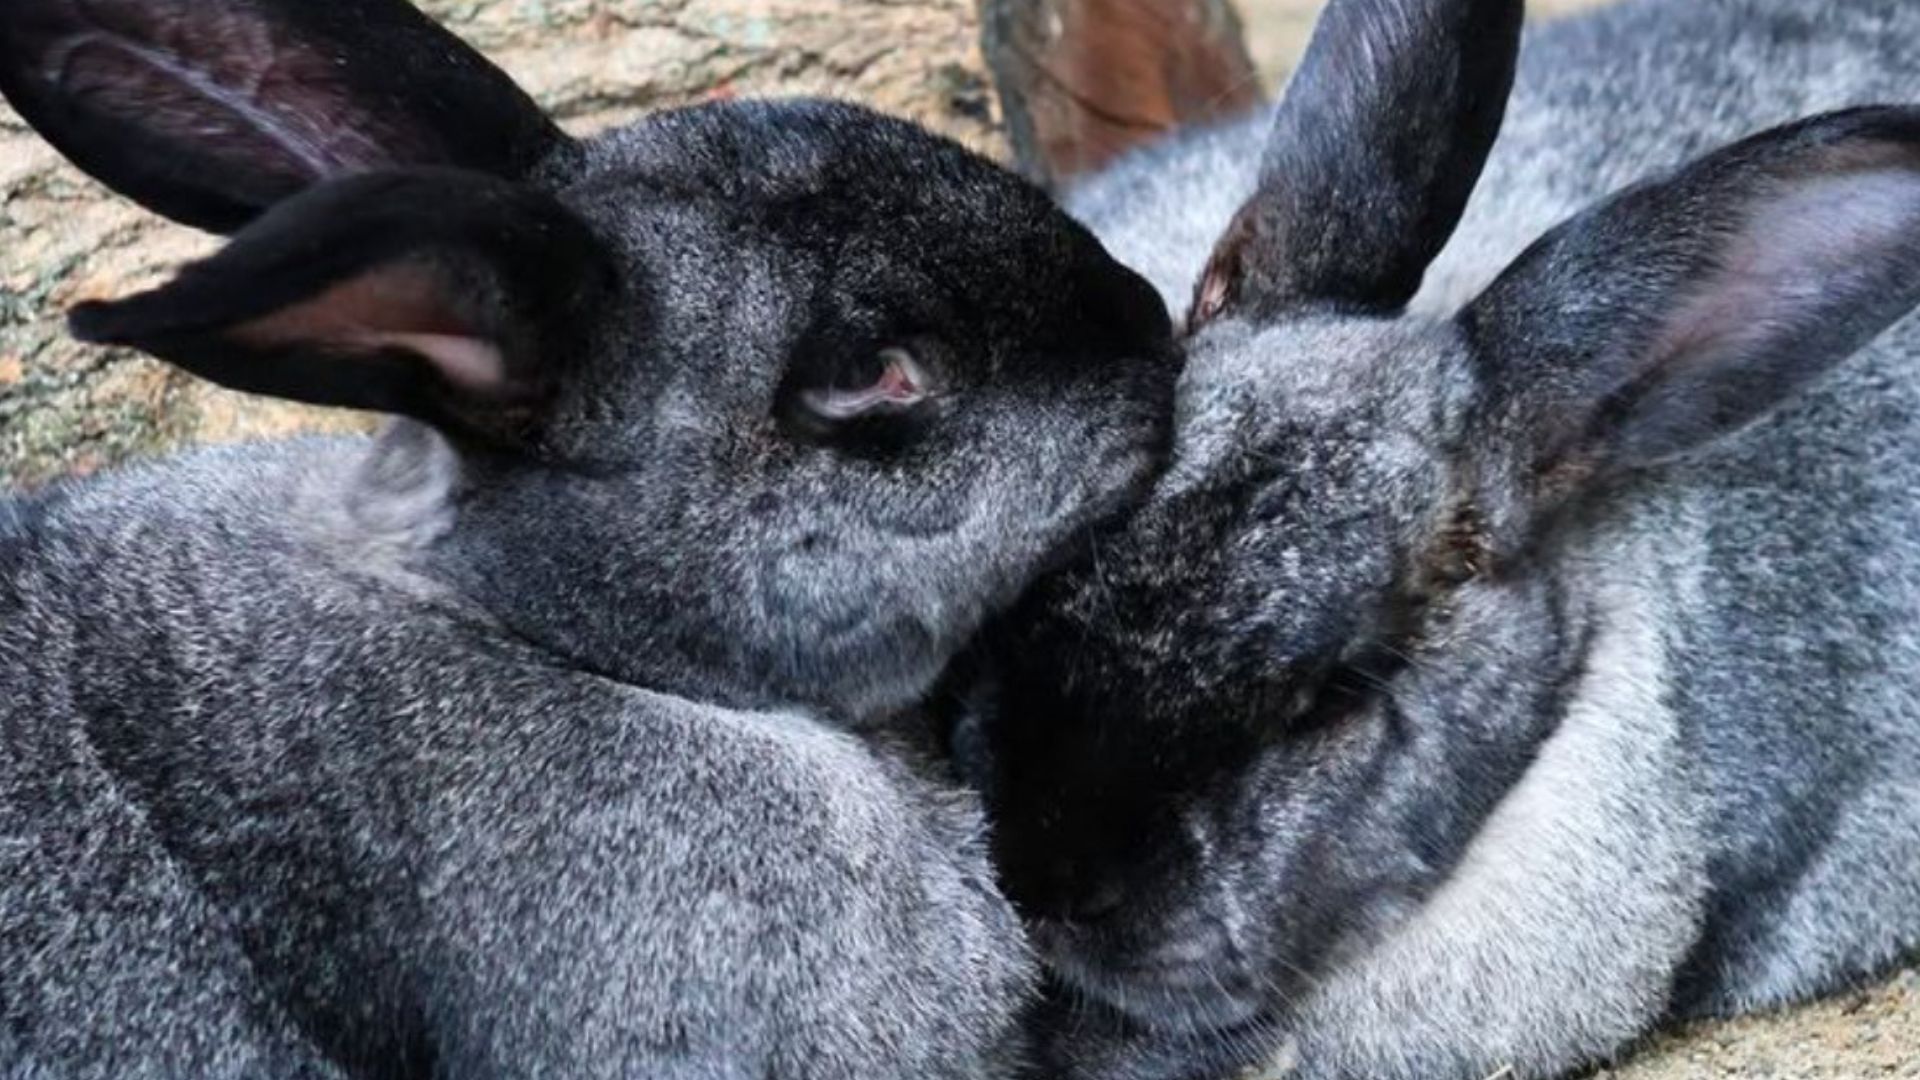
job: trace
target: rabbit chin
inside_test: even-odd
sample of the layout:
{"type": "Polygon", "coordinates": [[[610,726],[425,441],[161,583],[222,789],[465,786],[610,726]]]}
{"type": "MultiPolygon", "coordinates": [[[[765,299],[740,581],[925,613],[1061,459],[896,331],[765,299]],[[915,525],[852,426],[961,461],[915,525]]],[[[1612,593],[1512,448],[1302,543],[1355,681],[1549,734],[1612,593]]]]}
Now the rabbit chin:
{"type": "Polygon", "coordinates": [[[1045,920],[1031,926],[1031,939],[1054,978],[1074,994],[1113,1010],[1130,1022],[1148,1031],[1186,1035],[1255,1026],[1263,1020],[1268,1004],[1250,967],[1226,948],[1170,943],[1132,955],[1117,956],[1097,941],[1098,933],[1073,923],[1045,920]]]}

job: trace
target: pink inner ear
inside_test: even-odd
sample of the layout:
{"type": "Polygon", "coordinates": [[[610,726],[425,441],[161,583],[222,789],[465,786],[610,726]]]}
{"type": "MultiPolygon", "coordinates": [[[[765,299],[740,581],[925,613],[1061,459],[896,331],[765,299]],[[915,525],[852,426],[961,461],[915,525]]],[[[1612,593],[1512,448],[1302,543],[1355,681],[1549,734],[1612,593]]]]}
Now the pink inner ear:
{"type": "Polygon", "coordinates": [[[1799,331],[1831,309],[1843,308],[1908,242],[1920,220],[1920,175],[1910,165],[1869,162],[1867,167],[1793,181],[1754,208],[1721,262],[1721,269],[1672,315],[1650,352],[1652,364],[1718,359],[1765,347],[1769,339],[1799,331]]]}
{"type": "Polygon", "coordinates": [[[392,163],[383,146],[403,145],[389,124],[355,106],[336,62],[310,47],[294,44],[245,5],[189,1],[132,3],[125,0],[64,0],[48,15],[27,24],[43,79],[95,110],[184,145],[194,146],[252,172],[268,172],[309,182],[392,163]]]}
{"type": "Polygon", "coordinates": [[[360,340],[369,348],[400,347],[419,354],[429,361],[448,382],[464,390],[483,394],[506,385],[506,368],[504,355],[496,345],[481,338],[438,334],[376,333],[363,336],[360,340]]]}
{"type": "Polygon", "coordinates": [[[480,333],[448,303],[445,286],[431,270],[419,264],[402,263],[379,267],[334,286],[312,298],[235,327],[228,335],[236,343],[257,348],[305,347],[354,351],[399,347],[420,355],[451,385],[479,394],[505,391],[508,379],[505,357],[497,344],[480,333]]]}

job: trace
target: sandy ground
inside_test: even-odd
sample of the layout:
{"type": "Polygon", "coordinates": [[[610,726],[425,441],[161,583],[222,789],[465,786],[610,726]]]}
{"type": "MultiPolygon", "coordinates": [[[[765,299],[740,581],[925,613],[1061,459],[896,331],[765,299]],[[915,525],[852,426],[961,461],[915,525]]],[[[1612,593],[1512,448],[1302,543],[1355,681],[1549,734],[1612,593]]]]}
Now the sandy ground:
{"type": "MultiPolygon", "coordinates": [[[[425,5],[497,58],[574,130],[587,132],[660,105],[734,94],[826,92],[859,98],[930,124],[989,151],[998,149],[990,92],[980,75],[971,0],[422,0],[425,5]]],[[[63,335],[57,313],[77,299],[125,292],[209,247],[207,238],[158,222],[116,200],[72,170],[0,107],[0,488],[90,470],[190,442],[364,426],[368,418],[254,402],[198,384],[127,353],[78,347],[63,335]]],[[[1920,1077],[1920,974],[1908,969],[1877,985],[1786,1014],[1699,1028],[1658,1039],[1626,1065],[1596,1074],[1616,1080],[1706,1080],[1730,1077],[1831,1079],[1920,1077]]],[[[1303,43],[1318,0],[1243,0],[1253,52],[1272,82],[1278,84],[1303,43]]],[[[1595,0],[1534,0],[1533,10],[1548,16],[1595,0]]]]}

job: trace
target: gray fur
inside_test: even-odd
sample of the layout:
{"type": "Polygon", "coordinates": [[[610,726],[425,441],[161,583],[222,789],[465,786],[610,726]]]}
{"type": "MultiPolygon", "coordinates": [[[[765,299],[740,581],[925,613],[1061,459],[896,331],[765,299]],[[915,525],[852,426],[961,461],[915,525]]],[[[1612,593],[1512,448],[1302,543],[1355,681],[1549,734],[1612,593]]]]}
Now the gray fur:
{"type": "MultiPolygon", "coordinates": [[[[611,292],[570,330],[581,349],[532,358],[563,375],[515,440],[401,419],[373,440],[319,440],[198,452],[0,503],[0,1077],[52,1078],[647,1077],[663,1080],[999,1078],[1011,1070],[1034,971],[1016,921],[992,883],[977,804],[933,760],[932,735],[909,707],[983,620],[1144,481],[1163,443],[1171,351],[1153,297],[1025,182],[941,139],[849,106],[802,102],[718,106],[664,114],[585,144],[557,146],[524,182],[557,220],[578,222],[616,271],[611,292]],[[826,318],[875,334],[946,334],[939,408],[905,448],[854,449],[798,435],[775,416],[782,385],[826,318]],[[1106,302],[1079,287],[1092,270],[1136,313],[1107,345],[1091,345],[1079,323],[1106,302]]],[[[296,50],[312,18],[337,46],[369,49],[358,77],[381,80],[381,106],[440,110],[400,129],[421,145],[475,147],[492,129],[541,133],[540,120],[455,114],[461,139],[434,135],[449,102],[393,98],[391,79],[410,65],[438,89],[496,77],[450,44],[396,56],[392,37],[352,41],[355,5],[429,37],[416,18],[382,5],[33,1],[0,13],[0,50],[31,47],[110,7],[109,34],[167,30],[141,47],[185,52],[174,67],[216,72],[234,40],[296,50]],[[43,20],[14,38],[13,16],[43,20]]],[[[335,180],[269,209],[248,200],[298,181],[281,155],[265,179],[201,191],[191,170],[136,175],[142,197],[227,227],[268,211],[227,250],[314,212],[335,180]]],[[[278,145],[238,125],[171,112],[155,140],[205,136],[225,168],[278,145]]],[[[54,125],[77,114],[55,65],[7,72],[54,125]]],[[[499,303],[526,275],[495,265],[461,301],[464,311],[499,303]]],[[[78,125],[56,133],[112,181],[128,166],[78,125]]],[[[111,49],[78,57],[80,96],[123,74],[111,49]]],[[[159,340],[192,360],[207,347],[196,324],[159,340]]],[[[359,153],[386,129],[331,133],[359,153]]],[[[82,104],[112,110],[144,95],[100,93],[82,104]]],[[[218,260],[191,269],[181,281],[224,280],[218,260]]],[[[311,125],[360,115],[330,99],[311,125]]],[[[318,359],[360,363],[351,338],[318,359]]],[[[236,278],[214,296],[274,285],[236,278]]],[[[263,95],[309,84],[246,83],[263,95]]]]}
{"type": "MultiPolygon", "coordinates": [[[[1174,463],[1144,510],[1001,627],[990,729],[998,853],[1044,957],[1067,990],[1037,1017],[1056,1074],[1133,1080],[1218,1076],[1258,1063],[1285,1077],[1435,1080],[1553,1076],[1619,1053],[1666,1019],[1742,1012],[1802,999],[1873,973],[1920,944],[1920,319],[1904,319],[1855,352],[1920,293],[1915,158],[1901,141],[1890,202],[1766,171],[1794,133],[1610,203],[1514,263],[1542,232],[1612,191],[1766,127],[1849,104],[1920,101],[1920,8],[1894,0],[1636,0],[1528,32],[1506,126],[1459,231],[1431,270],[1411,315],[1387,320],[1323,312],[1209,325],[1193,339],[1180,393],[1174,463]],[[1763,345],[1735,344],[1754,376],[1710,392],[1663,380],[1618,417],[1539,412],[1601,397],[1587,387],[1699,296],[1719,296],[1763,345]],[[1688,269],[1704,244],[1727,266],[1799,261],[1784,294],[1718,291],[1726,282],[1688,269]],[[1595,430],[1608,453],[1578,450],[1595,430]]],[[[1172,303],[1185,302],[1217,236],[1258,184],[1264,116],[1153,148],[1079,189],[1072,205],[1172,303]]]]}

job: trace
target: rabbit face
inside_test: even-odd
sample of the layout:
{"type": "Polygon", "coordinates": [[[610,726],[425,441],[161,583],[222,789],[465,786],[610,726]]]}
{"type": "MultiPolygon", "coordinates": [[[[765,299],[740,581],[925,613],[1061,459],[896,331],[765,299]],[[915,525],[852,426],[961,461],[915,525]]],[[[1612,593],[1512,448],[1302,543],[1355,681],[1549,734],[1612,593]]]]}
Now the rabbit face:
{"type": "Polygon", "coordinates": [[[1160,303],[1037,191],[978,158],[909,127],[846,106],[720,105],[662,116],[596,145],[559,195],[603,240],[617,267],[603,317],[589,323],[578,376],[563,385],[527,462],[511,461],[476,489],[487,527],[463,542],[470,566],[501,566],[497,579],[516,592],[507,617],[604,669],[637,679],[695,679],[691,692],[828,704],[855,718],[881,714],[921,696],[956,648],[1085,529],[1139,494],[1164,450],[1175,364],[1160,303]],[[579,464],[561,485],[550,482],[554,462],[579,464]],[[566,522],[564,545],[550,542],[554,522],[566,522]]]}
{"type": "Polygon", "coordinates": [[[566,137],[498,70],[400,0],[330,4],[47,0],[0,17],[0,91],[75,161],[139,201],[190,224],[237,234],[227,247],[158,291],[75,310],[80,336],[137,347],[237,389],[400,414],[419,422],[376,447],[347,504],[422,542],[402,556],[407,570],[479,604],[489,618],[578,667],[738,706],[813,705],[852,721],[883,714],[922,695],[955,649],[1083,531],[1137,494],[1162,452],[1175,367],[1167,318],[1156,294],[1031,186],[953,143],[855,107],[817,102],[713,104],[661,114],[585,144],[566,137]]]}
{"type": "MultiPolygon", "coordinates": [[[[1453,871],[1562,715],[1583,654],[1584,599],[1560,579],[1582,544],[1602,543],[1611,498],[1769,414],[1920,303],[1920,110],[1862,107],[1763,132],[1607,198],[1545,234],[1451,320],[1407,315],[1427,265],[1455,227],[1499,124],[1522,14],[1515,0],[1333,0],[1275,118],[1258,189],[1236,216],[1199,279],[1170,465],[1144,506],[995,624],[980,650],[985,679],[957,742],[988,795],[1004,882],[1058,981],[1104,1007],[1050,1032],[1069,1045],[1115,1029],[1175,1063],[1192,1047],[1257,1045],[1284,1028],[1293,1007],[1344,960],[1386,939],[1453,871]]],[[[1068,1075],[1159,1075],[1135,1049],[1066,1050],[1068,1075]]]]}
{"type": "Polygon", "coordinates": [[[1444,324],[1319,316],[1258,329],[1232,320],[1197,334],[1179,390],[1173,465],[1125,528],[1101,532],[1083,562],[1046,580],[991,635],[996,676],[992,795],[1003,884],[1029,919],[1034,940],[1063,982],[1152,1028],[1208,1029],[1248,1022],[1298,987],[1309,958],[1337,935],[1324,898],[1368,895],[1361,882],[1379,882],[1372,850],[1320,851],[1335,814],[1351,822],[1359,747],[1384,735],[1373,689],[1418,653],[1454,535],[1445,527],[1469,385],[1459,338],[1444,324]]]}

